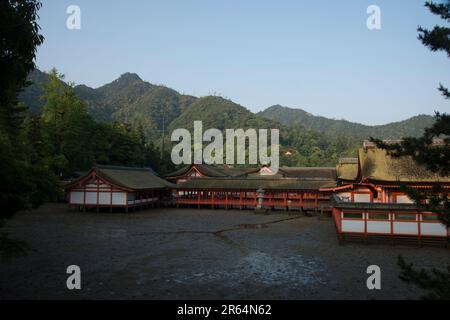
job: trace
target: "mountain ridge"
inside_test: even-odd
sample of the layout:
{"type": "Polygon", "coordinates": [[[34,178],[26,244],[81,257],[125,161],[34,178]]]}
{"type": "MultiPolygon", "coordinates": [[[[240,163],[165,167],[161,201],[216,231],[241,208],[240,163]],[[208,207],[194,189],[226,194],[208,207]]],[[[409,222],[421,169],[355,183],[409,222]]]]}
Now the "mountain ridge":
{"type": "Polygon", "coordinates": [[[274,105],[256,114],[268,119],[274,120],[288,126],[303,126],[307,128],[324,134],[331,135],[341,134],[351,136],[356,138],[365,139],[371,137],[376,137],[382,139],[397,139],[408,136],[418,136],[422,134],[424,128],[431,126],[434,122],[434,117],[422,114],[414,116],[404,120],[389,123],[381,125],[367,125],[342,119],[340,120],[314,115],[300,108],[294,108],[278,105],[274,105]]]}
{"type": "MultiPolygon", "coordinates": [[[[295,109],[279,105],[272,106],[258,113],[254,113],[230,100],[232,104],[223,103],[221,99],[211,99],[216,96],[198,97],[184,95],[173,89],[164,86],[152,84],[143,80],[138,74],[126,72],[116,79],[97,88],[92,88],[83,84],[76,85],[73,90],[86,104],[88,113],[97,121],[110,122],[124,122],[129,123],[135,128],[141,126],[149,139],[158,139],[163,126],[167,128],[181,116],[187,118],[204,117],[208,115],[208,122],[216,124],[220,127],[223,123],[234,124],[242,123],[238,117],[232,117],[233,121],[227,121],[233,111],[237,114],[245,115],[244,119],[251,119],[255,123],[264,123],[263,118],[289,127],[300,127],[333,137],[338,135],[342,135],[361,140],[370,137],[397,139],[406,136],[419,136],[425,127],[429,127],[434,121],[433,116],[419,115],[407,119],[382,125],[371,126],[345,120],[336,120],[321,116],[314,115],[302,109],[295,109]],[[200,108],[195,114],[183,115],[197,100],[206,99],[204,106],[208,105],[209,110],[200,108]],[[239,111],[236,106],[243,108],[248,112],[239,111]],[[224,111],[216,106],[222,105],[224,111]],[[209,103],[214,100],[218,105],[209,103]]],[[[32,115],[40,113],[45,102],[40,99],[42,93],[41,84],[48,79],[48,74],[37,69],[30,73],[29,80],[34,83],[23,90],[19,99],[28,106],[32,115]]]]}

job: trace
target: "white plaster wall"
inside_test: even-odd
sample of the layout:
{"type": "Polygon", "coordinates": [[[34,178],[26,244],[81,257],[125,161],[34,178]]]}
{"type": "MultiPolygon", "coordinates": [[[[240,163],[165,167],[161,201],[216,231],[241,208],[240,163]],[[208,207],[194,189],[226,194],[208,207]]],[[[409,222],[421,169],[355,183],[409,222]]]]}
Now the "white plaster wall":
{"type": "Polygon", "coordinates": [[[368,194],[355,194],[354,197],[354,202],[362,202],[369,203],[370,201],[370,196],[372,195],[368,194]]]}
{"type": "Polygon", "coordinates": [[[394,222],[394,233],[397,234],[414,235],[418,235],[418,223],[416,222],[394,222]]]}
{"type": "Polygon", "coordinates": [[[367,224],[367,229],[368,233],[374,233],[385,234],[389,234],[391,226],[389,221],[368,221],[367,224]]]}
{"type": "Polygon", "coordinates": [[[126,193],[124,192],[113,192],[112,195],[112,201],[113,205],[126,205],[126,193]]]}
{"type": "Polygon", "coordinates": [[[84,198],[84,192],[75,191],[71,191],[70,194],[70,203],[73,204],[83,204],[84,198]]]}
{"type": "Polygon", "coordinates": [[[439,236],[445,236],[447,235],[447,231],[446,227],[442,224],[438,223],[421,223],[421,233],[422,235],[439,236]]]}
{"type": "Polygon", "coordinates": [[[95,192],[86,192],[86,204],[97,204],[97,193],[95,192]]]}
{"type": "Polygon", "coordinates": [[[100,192],[99,195],[99,204],[108,205],[110,205],[111,201],[111,193],[107,192],[100,192]]]}
{"type": "Polygon", "coordinates": [[[342,220],[342,231],[345,232],[364,232],[364,221],[348,220],[342,220]]]}

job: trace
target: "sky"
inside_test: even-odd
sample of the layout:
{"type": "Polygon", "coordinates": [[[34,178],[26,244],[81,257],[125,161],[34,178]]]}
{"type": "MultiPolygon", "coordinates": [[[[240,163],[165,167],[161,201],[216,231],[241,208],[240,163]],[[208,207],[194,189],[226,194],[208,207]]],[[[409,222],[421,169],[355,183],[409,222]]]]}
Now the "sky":
{"type": "Polygon", "coordinates": [[[180,92],[197,96],[220,95],[257,112],[275,104],[302,109],[316,115],[374,125],[403,120],[418,114],[432,114],[436,111],[450,111],[450,102],[444,100],[436,89],[440,82],[450,87],[450,61],[444,52],[433,53],[420,43],[416,29],[420,25],[428,28],[444,22],[424,8],[424,0],[347,0],[343,1],[327,0],[245,0],[121,0],[44,0],[39,13],[44,43],[38,50],[36,62],[40,70],[47,71],[54,67],[66,75],[66,80],[95,87],[111,82],[127,71],[136,73],[144,80],[154,84],[163,84],[180,92]],[[369,30],[366,26],[368,5],[378,5],[381,11],[381,30],[369,30]],[[67,9],[71,5],[78,5],[81,11],[81,30],[71,30],[66,27],[67,9]]]}

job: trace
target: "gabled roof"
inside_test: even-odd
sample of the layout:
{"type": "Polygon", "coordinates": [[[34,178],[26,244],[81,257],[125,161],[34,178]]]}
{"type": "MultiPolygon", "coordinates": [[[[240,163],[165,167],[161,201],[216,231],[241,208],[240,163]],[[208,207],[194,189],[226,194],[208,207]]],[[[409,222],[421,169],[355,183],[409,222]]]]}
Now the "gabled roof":
{"type": "Polygon", "coordinates": [[[261,169],[257,168],[247,168],[223,166],[218,168],[225,174],[230,177],[241,177],[246,176],[253,173],[257,172],[261,169]]]}
{"type": "Polygon", "coordinates": [[[221,166],[202,164],[195,164],[188,166],[186,166],[166,176],[168,178],[172,178],[182,176],[188,174],[193,167],[206,177],[226,178],[224,177],[233,178],[239,177],[244,178],[244,177],[253,178],[281,178],[295,178],[307,180],[336,180],[336,168],[332,167],[284,167],[280,168],[277,174],[260,174],[260,172],[265,166],[261,168],[257,167],[251,168],[247,168],[224,166],[226,165],[221,166]]]}
{"type": "Polygon", "coordinates": [[[358,177],[359,162],[353,163],[351,163],[341,162],[336,166],[337,178],[337,179],[341,180],[350,181],[355,181],[358,177]]]}
{"type": "Polygon", "coordinates": [[[158,177],[152,173],[152,171],[147,168],[120,167],[116,166],[109,166],[97,165],[83,176],[70,183],[65,186],[66,190],[74,187],[94,173],[100,177],[120,187],[133,190],[162,189],[174,187],[174,185],[165,180],[158,177]]]}
{"type": "Polygon", "coordinates": [[[414,182],[425,183],[446,182],[450,182],[450,177],[446,177],[440,176],[428,170],[423,166],[416,163],[411,157],[407,156],[396,158],[389,156],[385,150],[377,148],[359,149],[360,174],[361,178],[373,181],[386,182],[414,182]]]}
{"type": "Polygon", "coordinates": [[[185,166],[178,170],[167,175],[166,174],[166,178],[172,178],[185,175],[185,174],[189,173],[190,170],[195,167],[195,169],[199,171],[202,174],[208,177],[224,177],[228,176],[217,167],[211,165],[203,164],[191,164],[193,165],[189,165],[185,166]]]}
{"type": "Polygon", "coordinates": [[[316,180],[336,180],[336,168],[332,167],[282,167],[279,169],[279,173],[283,173],[287,177],[292,177],[307,180],[305,179],[316,180]]]}
{"type": "Polygon", "coordinates": [[[314,180],[288,179],[252,178],[198,178],[189,180],[177,186],[177,189],[212,189],[256,190],[260,188],[267,190],[313,190],[317,191],[321,188],[331,188],[336,186],[336,181],[318,180],[320,181],[314,180]]]}
{"type": "Polygon", "coordinates": [[[259,170],[258,168],[244,168],[230,167],[225,165],[219,166],[220,165],[197,164],[191,164],[193,165],[188,165],[174,172],[173,172],[166,176],[168,178],[173,178],[185,175],[190,172],[191,169],[195,167],[200,173],[207,177],[231,177],[244,176],[251,172],[255,172],[259,170]]]}

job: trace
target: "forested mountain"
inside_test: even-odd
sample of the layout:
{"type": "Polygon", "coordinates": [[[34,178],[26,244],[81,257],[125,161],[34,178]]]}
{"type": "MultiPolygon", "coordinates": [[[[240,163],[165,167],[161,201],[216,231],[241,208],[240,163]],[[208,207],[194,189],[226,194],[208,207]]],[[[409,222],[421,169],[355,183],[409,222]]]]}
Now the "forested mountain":
{"type": "Polygon", "coordinates": [[[194,102],[175,120],[170,124],[169,131],[179,128],[185,128],[191,131],[195,120],[202,120],[203,126],[203,130],[210,128],[215,128],[222,130],[229,128],[234,129],[242,128],[269,129],[276,128],[280,130],[281,160],[282,164],[288,166],[334,166],[340,157],[355,156],[357,147],[361,144],[358,140],[337,135],[333,136],[326,136],[302,127],[289,127],[272,120],[266,119],[251,112],[244,107],[224,98],[213,96],[206,96],[208,97],[199,98],[194,102]]]}
{"type": "MultiPolygon", "coordinates": [[[[167,126],[180,115],[182,111],[194,101],[195,97],[180,94],[174,90],[163,86],[154,85],[144,81],[136,74],[130,73],[125,73],[112,82],[95,89],[84,85],[78,85],[74,87],[74,91],[86,104],[87,111],[95,120],[103,122],[116,122],[129,124],[134,128],[142,127],[143,131],[147,138],[152,140],[160,138],[163,122],[167,126]]],[[[49,75],[36,69],[29,75],[28,79],[32,84],[21,93],[20,100],[28,107],[31,114],[37,114],[42,112],[42,108],[45,102],[41,97],[43,93],[42,85],[49,81],[49,75]]]]}
{"type": "Polygon", "coordinates": [[[302,126],[321,133],[329,135],[333,135],[337,134],[355,137],[355,138],[364,139],[371,137],[375,137],[381,139],[399,139],[406,136],[419,137],[423,132],[424,128],[429,127],[435,122],[434,117],[427,115],[419,115],[403,121],[383,125],[373,126],[369,126],[344,120],[340,120],[330,119],[325,117],[313,115],[301,109],[295,109],[278,105],[274,105],[259,113],[259,115],[268,119],[274,120],[289,126],[302,126]]]}
{"type": "Polygon", "coordinates": [[[215,96],[208,96],[206,97],[198,98],[176,119],[172,122],[169,129],[183,128],[192,129],[194,120],[202,120],[204,128],[216,128],[222,130],[229,128],[280,128],[280,123],[260,117],[251,112],[244,107],[224,98],[215,96]]]}
{"type": "MultiPolygon", "coordinates": [[[[199,98],[181,94],[174,90],[163,86],[151,84],[142,80],[137,74],[125,73],[114,81],[96,89],[83,85],[73,87],[75,94],[83,100],[86,106],[86,111],[97,121],[107,123],[116,123],[145,137],[147,141],[158,147],[165,144],[164,153],[170,152],[170,133],[173,129],[182,128],[192,129],[194,120],[203,120],[204,129],[213,128],[223,129],[230,128],[280,129],[281,159],[283,165],[300,166],[311,166],[334,165],[340,157],[354,156],[363,139],[370,136],[382,138],[398,138],[408,135],[417,135],[434,121],[431,116],[419,116],[402,122],[389,124],[384,126],[367,126],[342,120],[334,120],[312,115],[304,111],[277,106],[272,107],[256,115],[244,107],[224,98],[213,96],[199,98]],[[165,128],[165,143],[161,144],[163,124],[165,128]]],[[[42,106],[46,103],[41,98],[43,84],[48,81],[49,75],[36,69],[28,78],[34,83],[26,88],[19,98],[30,108],[30,114],[42,113],[42,106]]]]}
{"type": "Polygon", "coordinates": [[[43,94],[43,90],[42,85],[47,82],[48,82],[50,78],[48,74],[36,69],[30,73],[27,80],[31,84],[25,88],[19,95],[19,101],[23,103],[28,107],[29,113],[33,115],[38,114],[42,112],[42,108],[46,103],[40,98],[43,94]]]}
{"type": "Polygon", "coordinates": [[[87,104],[87,111],[96,119],[102,121],[109,122],[113,120],[113,114],[120,109],[131,105],[149,90],[153,88],[153,85],[142,80],[137,74],[129,73],[125,73],[112,82],[100,87],[96,89],[93,89],[83,85],[75,86],[75,91],[87,104]]]}
{"type": "Polygon", "coordinates": [[[161,137],[161,131],[164,124],[166,128],[174,120],[197,98],[181,95],[174,90],[161,86],[153,86],[142,95],[133,103],[124,106],[112,114],[112,120],[121,122],[128,123],[134,128],[142,127],[144,133],[148,138],[153,140],[161,137]]]}

